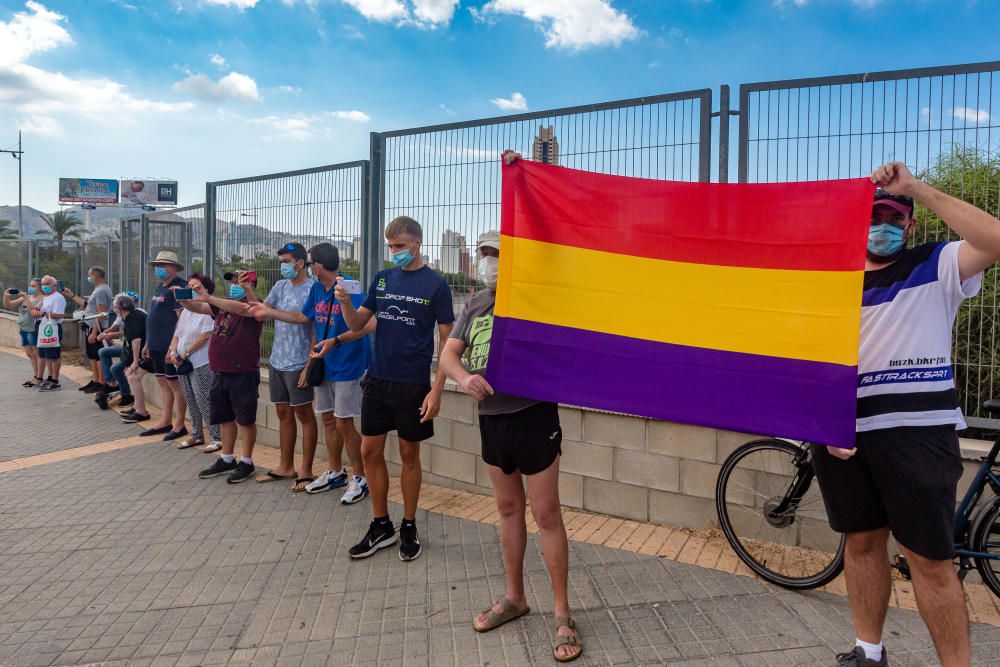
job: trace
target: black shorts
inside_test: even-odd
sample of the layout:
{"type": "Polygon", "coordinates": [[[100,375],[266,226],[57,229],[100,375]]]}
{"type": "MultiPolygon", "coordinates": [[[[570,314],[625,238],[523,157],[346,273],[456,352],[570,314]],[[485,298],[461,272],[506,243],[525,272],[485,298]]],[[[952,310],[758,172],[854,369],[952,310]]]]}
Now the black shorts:
{"type": "Polygon", "coordinates": [[[229,373],[216,373],[210,391],[209,406],[210,424],[222,424],[235,421],[239,426],[249,426],[255,424],[257,411],[260,376],[259,372],[237,374],[229,373]]]}
{"type": "Polygon", "coordinates": [[[485,463],[498,467],[507,475],[518,471],[525,475],[532,475],[546,470],[561,453],[562,434],[557,405],[553,403],[540,403],[515,413],[500,415],[479,415],[482,444],[482,456],[485,463]]]}
{"type": "Polygon", "coordinates": [[[957,486],[963,472],[958,436],[953,425],[926,427],[904,427],[857,433],[857,454],[844,462],[828,453],[825,446],[812,446],[814,465],[832,529],[844,533],[868,531],[888,526],[898,542],[919,555],[935,560],[949,560],[955,556],[954,526],[957,486]]]}
{"type": "Polygon", "coordinates": [[[175,366],[166,362],[166,351],[159,351],[149,350],[149,357],[154,374],[158,377],[164,377],[169,380],[178,380],[178,375],[175,366]]]}
{"type": "Polygon", "coordinates": [[[420,412],[423,402],[430,390],[430,384],[421,384],[401,383],[366,377],[361,384],[362,388],[361,431],[364,436],[379,436],[395,430],[400,438],[412,442],[421,442],[434,436],[433,420],[421,424],[420,412]]]}
{"type": "Polygon", "coordinates": [[[88,359],[95,361],[99,361],[99,352],[103,347],[103,343],[99,341],[91,344],[88,338],[85,347],[85,352],[88,359]]]}

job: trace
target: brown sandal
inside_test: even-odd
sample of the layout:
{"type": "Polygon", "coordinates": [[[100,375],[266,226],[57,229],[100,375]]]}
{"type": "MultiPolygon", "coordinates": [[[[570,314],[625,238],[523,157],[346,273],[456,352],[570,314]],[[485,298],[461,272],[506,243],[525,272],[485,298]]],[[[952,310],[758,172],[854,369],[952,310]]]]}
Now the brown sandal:
{"type": "Polygon", "coordinates": [[[554,659],[559,662],[569,662],[578,658],[583,652],[583,646],[579,640],[579,635],[575,623],[572,618],[566,617],[555,617],[555,631],[556,637],[552,644],[553,654],[554,659]],[[563,646],[579,646],[580,650],[576,653],[569,656],[559,656],[558,649],[563,646]],[[578,634],[570,636],[560,635],[558,632],[561,627],[566,627],[578,634]]]}
{"type": "Polygon", "coordinates": [[[487,619],[487,625],[483,627],[476,625],[475,617],[473,623],[474,630],[481,633],[490,631],[504,624],[530,613],[530,607],[526,606],[522,609],[518,609],[510,600],[505,597],[496,602],[491,608],[484,609],[481,613],[486,615],[487,619]],[[499,603],[502,612],[494,612],[492,607],[499,603]]]}

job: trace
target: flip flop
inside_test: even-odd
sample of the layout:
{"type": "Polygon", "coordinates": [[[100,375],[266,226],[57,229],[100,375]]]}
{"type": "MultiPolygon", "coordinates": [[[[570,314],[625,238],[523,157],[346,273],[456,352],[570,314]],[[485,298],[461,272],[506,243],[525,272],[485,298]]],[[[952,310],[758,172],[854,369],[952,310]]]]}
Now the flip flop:
{"type": "Polygon", "coordinates": [[[555,617],[555,631],[556,637],[552,644],[553,656],[556,661],[561,662],[569,662],[574,660],[583,654],[583,646],[580,642],[576,625],[572,618],[566,617],[567,618],[555,617]],[[565,657],[559,655],[557,651],[561,646],[577,646],[581,649],[576,653],[565,657]],[[558,630],[562,627],[566,627],[576,632],[578,635],[571,636],[559,635],[558,630]]]}
{"type": "Polygon", "coordinates": [[[476,625],[475,618],[473,620],[473,627],[476,632],[482,633],[490,631],[504,624],[530,613],[530,607],[526,606],[522,609],[519,609],[505,597],[499,600],[491,607],[483,610],[481,613],[486,615],[487,619],[487,625],[482,627],[476,625]],[[498,603],[502,609],[499,613],[493,611],[493,607],[498,603]]]}
{"type": "Polygon", "coordinates": [[[177,444],[176,449],[181,450],[205,444],[204,443],[204,440],[195,438],[189,438],[182,441],[177,444]]]}
{"type": "Polygon", "coordinates": [[[290,475],[280,475],[272,471],[267,472],[267,473],[256,478],[256,483],[267,483],[275,481],[279,481],[292,479],[296,478],[294,474],[290,475]]]}
{"type": "Polygon", "coordinates": [[[306,477],[302,478],[295,478],[295,484],[292,488],[293,493],[299,493],[304,492],[307,484],[315,480],[315,477],[306,477]]]}

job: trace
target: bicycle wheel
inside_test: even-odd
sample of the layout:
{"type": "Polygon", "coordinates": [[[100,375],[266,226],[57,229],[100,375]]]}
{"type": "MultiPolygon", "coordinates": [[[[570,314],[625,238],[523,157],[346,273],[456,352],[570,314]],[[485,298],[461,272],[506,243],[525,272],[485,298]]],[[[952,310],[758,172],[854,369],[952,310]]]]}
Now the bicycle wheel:
{"type": "MultiPolygon", "coordinates": [[[[983,514],[975,529],[971,544],[972,551],[1000,555],[1000,499],[997,499],[983,514]]],[[[994,594],[1000,597],[1000,561],[986,558],[975,558],[976,567],[983,581],[994,594]]]]}
{"type": "Polygon", "coordinates": [[[817,483],[814,478],[808,447],[776,439],[763,439],[746,443],[735,450],[722,465],[716,486],[716,505],[721,528],[738,557],[759,576],[779,586],[794,590],[806,590],[821,586],[835,579],[843,568],[844,536],[830,527],[817,483]]]}

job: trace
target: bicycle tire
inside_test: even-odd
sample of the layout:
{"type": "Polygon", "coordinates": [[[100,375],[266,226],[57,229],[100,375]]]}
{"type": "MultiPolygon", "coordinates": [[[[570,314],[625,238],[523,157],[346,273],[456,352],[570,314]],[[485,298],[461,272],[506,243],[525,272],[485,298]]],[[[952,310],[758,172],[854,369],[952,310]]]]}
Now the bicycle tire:
{"type": "MultiPolygon", "coordinates": [[[[971,545],[972,551],[990,553],[988,542],[991,531],[990,528],[1000,519],[1000,497],[992,502],[992,505],[981,515],[981,519],[977,522],[971,545]]],[[[996,596],[1000,597],[1000,576],[991,566],[991,562],[1000,562],[984,558],[974,558],[977,569],[983,582],[996,596]]],[[[1000,539],[992,551],[994,553],[1000,553],[1000,539]]]]}
{"type": "Polygon", "coordinates": [[[715,496],[718,519],[722,530],[728,542],[742,562],[760,577],[778,586],[791,590],[809,590],[823,586],[837,577],[843,569],[845,537],[841,535],[838,548],[829,563],[818,571],[807,576],[793,577],[774,571],[759,561],[747,549],[737,533],[730,516],[727,499],[727,488],[734,471],[738,469],[738,464],[751,453],[762,451],[771,450],[793,457],[800,453],[801,448],[789,442],[772,438],[767,438],[747,442],[732,452],[723,463],[717,479],[715,496]]]}

